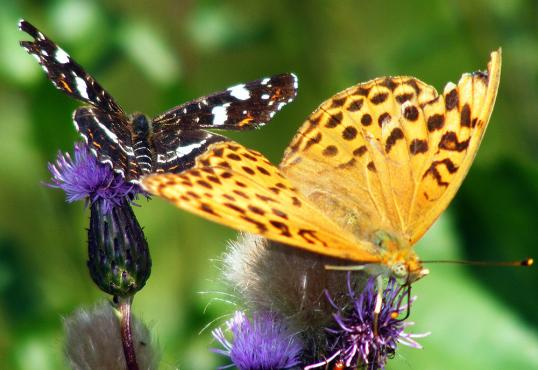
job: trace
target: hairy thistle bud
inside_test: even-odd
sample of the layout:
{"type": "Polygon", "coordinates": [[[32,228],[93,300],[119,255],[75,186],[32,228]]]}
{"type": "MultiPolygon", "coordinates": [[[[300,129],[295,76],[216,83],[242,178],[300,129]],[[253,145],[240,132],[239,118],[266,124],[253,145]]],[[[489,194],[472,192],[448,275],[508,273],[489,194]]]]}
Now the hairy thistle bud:
{"type": "Polygon", "coordinates": [[[90,227],[88,231],[88,267],[93,281],[105,292],[115,296],[123,297],[132,295],[141,289],[145,284],[151,272],[151,260],[147,243],[142,230],[128,202],[124,201],[108,210],[104,210],[104,204],[98,200],[91,204],[90,227]]]}
{"type": "MultiPolygon", "coordinates": [[[[109,302],[103,301],[93,307],[79,308],[72,314],[66,317],[64,321],[65,339],[65,354],[72,370],[126,370],[126,361],[122,349],[121,324],[116,311],[109,302]]],[[[138,318],[131,316],[132,333],[131,334],[133,350],[136,354],[136,360],[140,370],[155,370],[159,368],[159,353],[157,344],[152,338],[148,326],[138,318]]]]}

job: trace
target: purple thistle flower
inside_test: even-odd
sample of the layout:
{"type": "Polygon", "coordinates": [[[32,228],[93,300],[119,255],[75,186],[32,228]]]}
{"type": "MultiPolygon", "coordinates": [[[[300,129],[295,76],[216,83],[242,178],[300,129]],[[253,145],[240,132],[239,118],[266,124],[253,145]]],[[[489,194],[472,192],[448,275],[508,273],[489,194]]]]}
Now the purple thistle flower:
{"type": "Polygon", "coordinates": [[[415,298],[403,305],[404,298],[408,296],[409,286],[400,286],[395,279],[391,277],[382,295],[381,311],[377,319],[377,334],[375,330],[375,310],[377,295],[375,278],[369,279],[362,293],[357,296],[352,287],[350,273],[347,274],[348,294],[352,305],[343,308],[337,307],[327,291],[325,292],[330,303],[337,311],[333,316],[338,326],[336,329],[325,329],[333,335],[334,341],[331,347],[334,351],[327,359],[321,362],[307,366],[305,370],[323,366],[337,358],[342,361],[346,368],[361,366],[367,369],[384,369],[388,358],[392,358],[399,343],[416,348],[423,348],[414,338],[425,337],[431,333],[416,334],[404,333],[405,328],[414,324],[413,322],[405,322],[397,317],[406,310],[415,298]]]}
{"type": "Polygon", "coordinates": [[[49,163],[48,167],[52,176],[51,183],[46,184],[47,186],[64,190],[67,202],[72,202],[83,199],[87,199],[91,203],[101,200],[103,207],[103,211],[107,213],[115,206],[119,206],[125,198],[130,203],[141,192],[140,188],[136,185],[126,182],[120,174],[116,173],[107,165],[99,162],[84,143],[76,143],[74,147],[74,161],[68,153],[63,154],[59,152],[55,163],[49,163]]]}
{"type": "Polygon", "coordinates": [[[228,340],[221,328],[215,329],[212,333],[215,338],[225,349],[212,349],[213,352],[229,357],[233,363],[219,368],[223,369],[235,366],[240,370],[267,370],[288,369],[300,364],[299,356],[302,350],[302,346],[298,338],[294,334],[290,333],[285,323],[272,313],[262,313],[253,315],[250,321],[243,312],[237,311],[232,319],[226,322],[228,329],[233,335],[232,341],[228,340]]]}

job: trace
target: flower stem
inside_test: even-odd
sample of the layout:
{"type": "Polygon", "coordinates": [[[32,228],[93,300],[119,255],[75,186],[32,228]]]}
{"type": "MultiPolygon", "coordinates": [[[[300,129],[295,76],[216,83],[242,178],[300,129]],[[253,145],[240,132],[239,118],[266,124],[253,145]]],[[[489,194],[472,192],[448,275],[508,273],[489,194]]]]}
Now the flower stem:
{"type": "Polygon", "coordinates": [[[132,331],[131,324],[131,312],[132,296],[124,298],[118,298],[118,305],[120,316],[120,328],[123,350],[127,366],[127,370],[139,370],[139,368],[136,359],[135,349],[133,341],[132,331]]]}

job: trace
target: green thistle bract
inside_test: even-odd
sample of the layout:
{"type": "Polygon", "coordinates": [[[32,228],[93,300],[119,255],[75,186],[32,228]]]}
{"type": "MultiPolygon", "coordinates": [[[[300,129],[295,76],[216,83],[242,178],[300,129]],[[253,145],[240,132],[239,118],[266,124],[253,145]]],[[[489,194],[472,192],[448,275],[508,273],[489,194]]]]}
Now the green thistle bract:
{"type": "Polygon", "coordinates": [[[129,204],[125,201],[105,211],[103,203],[99,200],[91,204],[90,227],[88,231],[88,267],[93,281],[105,292],[115,296],[125,297],[134,294],[144,286],[151,272],[151,260],[147,243],[142,230],[129,204]]]}

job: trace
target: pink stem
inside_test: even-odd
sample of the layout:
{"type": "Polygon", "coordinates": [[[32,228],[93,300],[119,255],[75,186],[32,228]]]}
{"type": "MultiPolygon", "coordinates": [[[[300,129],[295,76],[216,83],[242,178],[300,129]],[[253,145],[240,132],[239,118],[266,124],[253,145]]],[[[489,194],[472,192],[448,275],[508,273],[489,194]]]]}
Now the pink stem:
{"type": "Polygon", "coordinates": [[[120,323],[120,327],[123,350],[128,370],[139,370],[138,363],[137,365],[135,350],[133,342],[131,323],[131,310],[132,296],[127,298],[119,298],[120,323]]]}

